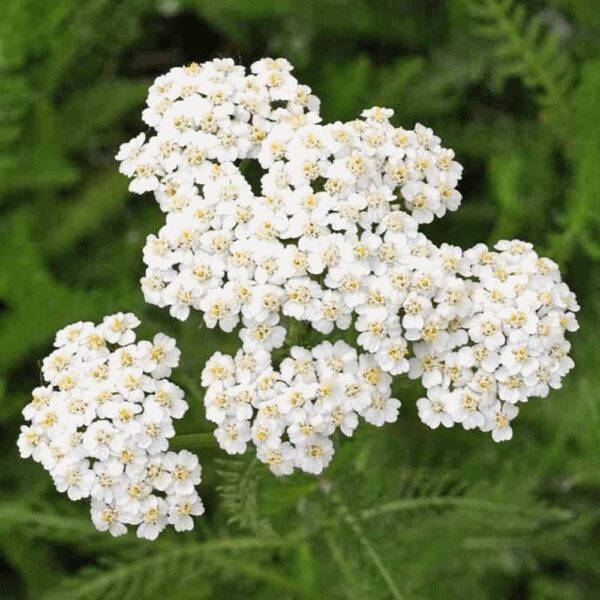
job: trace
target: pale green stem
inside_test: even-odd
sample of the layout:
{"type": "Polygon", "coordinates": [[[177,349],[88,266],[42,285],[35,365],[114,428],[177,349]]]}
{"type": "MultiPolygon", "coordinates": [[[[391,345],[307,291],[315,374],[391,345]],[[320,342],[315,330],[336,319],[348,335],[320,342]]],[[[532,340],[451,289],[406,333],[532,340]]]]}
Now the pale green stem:
{"type": "Polygon", "coordinates": [[[216,441],[212,433],[206,432],[208,433],[198,433],[178,435],[170,439],[170,447],[173,449],[181,449],[202,448],[211,447],[216,445],[216,441]]]}
{"type": "Polygon", "coordinates": [[[337,506],[342,517],[355,535],[362,546],[367,556],[377,569],[384,580],[392,597],[396,600],[402,600],[402,596],[399,591],[390,573],[384,564],[381,558],[371,543],[366,536],[359,522],[345,504],[339,495],[334,492],[330,492],[332,499],[337,506]]]}

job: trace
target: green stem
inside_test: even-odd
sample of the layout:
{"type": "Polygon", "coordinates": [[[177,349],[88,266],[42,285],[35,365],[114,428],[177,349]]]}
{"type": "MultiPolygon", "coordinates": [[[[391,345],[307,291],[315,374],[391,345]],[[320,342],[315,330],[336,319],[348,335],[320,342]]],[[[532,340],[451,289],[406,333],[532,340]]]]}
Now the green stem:
{"type": "Polygon", "coordinates": [[[356,537],[363,548],[367,556],[379,572],[386,584],[391,595],[394,600],[402,600],[402,596],[397,587],[392,576],[384,564],[381,558],[365,534],[358,520],[352,513],[343,501],[340,495],[335,492],[330,492],[331,498],[338,509],[339,513],[356,537]]]}
{"type": "Polygon", "coordinates": [[[286,346],[289,348],[296,345],[300,345],[302,346],[307,344],[307,338],[313,330],[307,321],[301,321],[288,317],[286,325],[287,329],[287,335],[286,346]]]}
{"type": "Polygon", "coordinates": [[[170,445],[171,449],[180,449],[201,448],[212,447],[217,443],[212,433],[195,433],[193,434],[184,434],[173,437],[170,441],[170,445]]]}

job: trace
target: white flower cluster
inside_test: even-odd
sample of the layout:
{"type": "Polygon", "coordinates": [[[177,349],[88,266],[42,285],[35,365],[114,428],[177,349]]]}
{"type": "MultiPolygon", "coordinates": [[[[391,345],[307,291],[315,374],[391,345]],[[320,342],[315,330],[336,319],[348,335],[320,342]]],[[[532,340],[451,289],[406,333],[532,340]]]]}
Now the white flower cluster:
{"type": "Polygon", "coordinates": [[[436,247],[418,228],[459,207],[462,198],[456,188],[463,169],[431,130],[417,124],[411,131],[391,125],[392,110],[377,107],[363,111],[360,119],[346,123],[321,124],[318,99],[291,75],[291,66],[284,59],[264,59],[251,66],[250,73],[226,59],[171,70],[152,85],[143,119],[156,132],[147,139],[144,133],[121,147],[117,157],[136,194],[152,190],[167,219],[157,235],[149,235],[143,254],[147,269],[141,285],[147,302],[169,308],[171,315],[184,321],[193,309],[202,311],[206,326],[232,332],[238,325],[242,348],[234,358],[216,353],[203,371],[208,418],[217,423],[216,437],[226,452],[242,452],[252,439],[260,457],[279,475],[297,468],[317,473],[328,463],[334,450],[330,437],[337,428],[349,436],[361,417],[377,425],[396,419],[399,402],[391,397],[391,376],[405,374],[421,380],[428,393],[418,403],[420,418],[431,427],[455,425],[489,431],[497,442],[511,437],[510,421],[517,413],[516,404],[560,386],[561,377],[573,366],[564,332],[576,330],[576,302],[552,261],[538,257],[528,243],[503,241],[492,252],[481,244],[467,251],[445,244],[436,247]],[[322,335],[354,327],[361,354],[342,343],[318,346],[311,351],[297,347],[275,370],[272,353],[286,341],[286,320],[302,321],[322,335]],[[326,362],[333,356],[339,371],[326,362]]]}
{"type": "Polygon", "coordinates": [[[286,60],[264,59],[252,65],[250,75],[228,59],[172,70],[152,85],[143,119],[157,132],[146,141],[144,133],[121,147],[118,155],[123,173],[132,178],[130,189],[135,192],[153,191],[167,219],[157,235],[150,235],[143,252],[147,270],[141,285],[148,303],[170,307],[171,316],[184,320],[192,308],[203,310],[206,326],[231,331],[242,318],[245,336],[273,348],[282,341],[282,331],[276,327],[280,313],[308,321],[325,334],[336,326],[349,327],[351,310],[361,303],[361,294],[355,287],[371,273],[382,273],[398,259],[393,237],[373,231],[386,216],[391,221],[411,213],[410,228],[459,207],[460,195],[455,189],[462,169],[431,131],[419,125],[410,131],[390,125],[391,110],[378,108],[364,111],[362,119],[347,124],[319,125],[318,100],[290,74],[291,67],[286,60]],[[260,193],[254,192],[251,180],[252,165],[258,173],[260,193]],[[242,158],[251,172],[244,176],[242,158]]]}
{"type": "Polygon", "coordinates": [[[500,241],[492,252],[483,243],[464,253],[454,247],[423,244],[412,266],[400,279],[402,286],[393,286],[386,277],[375,277],[378,298],[384,299],[356,320],[359,344],[371,351],[360,355],[345,342],[323,343],[310,350],[294,346],[277,371],[272,368],[270,351],[245,342],[234,358],[217,353],[206,364],[202,376],[207,418],[219,425],[215,433],[221,447],[231,454],[244,452],[250,439],[256,444],[258,457],[277,474],[289,474],[294,466],[315,474],[330,462],[334,449],[330,438],[337,429],[351,437],[360,417],[377,426],[397,420],[399,401],[391,398],[391,375],[404,373],[420,379],[428,394],[417,402],[420,419],[430,427],[461,425],[465,428],[490,431],[495,442],[512,439],[511,421],[518,412],[517,404],[535,396],[545,397],[551,388],[559,388],[564,375],[574,366],[564,334],[579,328],[574,314],[579,308],[573,293],[561,282],[557,264],[536,254],[529,243],[500,241]],[[395,319],[395,336],[383,342],[371,332],[382,319],[395,319]],[[364,317],[370,326],[358,325],[364,317]]]}
{"type": "Polygon", "coordinates": [[[465,429],[478,429],[491,432],[495,442],[512,439],[510,422],[518,413],[517,404],[534,396],[546,397],[550,388],[560,388],[562,379],[575,364],[569,356],[570,345],[564,334],[579,329],[574,313],[580,309],[574,295],[561,280],[558,266],[551,260],[539,257],[530,243],[514,240],[497,242],[493,252],[483,243],[461,254],[456,252],[456,276],[447,280],[436,292],[419,316],[419,333],[408,338],[418,340],[413,345],[409,373],[411,378],[420,378],[428,394],[417,403],[421,420],[432,428],[460,423],[465,429]]]}
{"type": "Polygon", "coordinates": [[[154,540],[169,523],[178,531],[193,529],[193,517],[205,511],[194,488],[200,481],[201,468],[196,456],[184,450],[178,453],[170,452],[168,439],[175,435],[172,420],[181,418],[188,408],[181,389],[167,379],[179,362],[180,353],[173,339],[159,333],[152,340],[135,343],[134,329],[141,322],[132,313],[118,313],[105,318],[100,326],[88,321],[70,325],[58,332],[55,343],[56,349],[43,361],[42,374],[48,385],[34,389],[32,402],[23,409],[23,416],[32,424],[22,426],[18,444],[22,458],[31,457],[49,471],[59,492],[66,493],[72,501],[91,497],[91,517],[97,529],[118,536],[128,531],[126,525],[137,526],[138,537],[154,540]]]}
{"type": "Polygon", "coordinates": [[[202,374],[202,384],[207,387],[205,398],[206,417],[218,425],[215,435],[221,447],[231,454],[244,453],[250,439],[256,444],[258,458],[269,466],[272,472],[278,475],[290,474],[296,467],[308,473],[319,474],[329,463],[334,453],[331,437],[338,428],[345,436],[351,436],[361,416],[367,422],[379,426],[397,419],[400,402],[390,397],[392,377],[381,370],[371,355],[359,355],[355,349],[343,341],[323,342],[310,350],[297,346],[291,348],[290,355],[282,361],[278,370],[272,369],[270,354],[265,350],[249,353],[242,349],[233,357],[216,352],[207,363],[202,374]]]}

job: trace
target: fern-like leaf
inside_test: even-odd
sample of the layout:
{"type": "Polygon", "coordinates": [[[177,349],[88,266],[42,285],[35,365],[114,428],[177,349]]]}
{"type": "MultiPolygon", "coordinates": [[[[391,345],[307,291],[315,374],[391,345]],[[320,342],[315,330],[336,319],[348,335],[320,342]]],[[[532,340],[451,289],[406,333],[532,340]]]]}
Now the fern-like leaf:
{"type": "Polygon", "coordinates": [[[550,254],[564,262],[572,258],[579,245],[588,256],[600,261],[600,217],[598,211],[600,200],[600,171],[598,167],[598,158],[600,154],[600,141],[597,124],[600,117],[600,59],[588,62],[582,71],[581,81],[573,95],[571,122],[572,126],[568,142],[568,155],[574,175],[572,188],[569,192],[564,211],[560,218],[561,229],[551,237],[550,254]]]}
{"type": "Polygon", "coordinates": [[[268,536],[274,536],[275,532],[267,519],[259,517],[259,509],[258,490],[264,469],[256,459],[249,459],[243,457],[238,459],[228,459],[218,461],[218,471],[221,481],[217,489],[220,495],[223,508],[228,517],[228,522],[259,535],[268,536]]]}
{"type": "Polygon", "coordinates": [[[569,56],[560,46],[556,35],[535,18],[529,17],[524,6],[515,0],[462,0],[472,21],[475,32],[494,43],[494,57],[493,70],[494,82],[498,88],[508,77],[519,77],[527,87],[534,90],[542,107],[564,113],[566,96],[573,83],[574,70],[569,56]]]}
{"type": "Polygon", "coordinates": [[[215,539],[208,542],[175,546],[167,544],[147,554],[128,560],[109,561],[103,568],[82,569],[77,576],[69,579],[46,596],[46,600],[90,600],[103,599],[127,600],[135,598],[155,598],[160,591],[168,592],[176,585],[180,585],[207,573],[223,567],[254,580],[267,581],[272,585],[289,589],[292,585],[280,573],[259,565],[256,555],[262,551],[270,551],[279,547],[285,546],[286,542],[280,540],[253,538],[215,539]],[[229,560],[228,555],[251,551],[255,560],[250,564],[243,560],[229,560]]]}

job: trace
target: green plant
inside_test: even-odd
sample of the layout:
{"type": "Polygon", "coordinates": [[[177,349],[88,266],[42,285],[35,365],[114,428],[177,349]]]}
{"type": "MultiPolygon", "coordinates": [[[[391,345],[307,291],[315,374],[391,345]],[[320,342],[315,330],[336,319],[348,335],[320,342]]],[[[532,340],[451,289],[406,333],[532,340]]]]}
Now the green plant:
{"type": "Polygon", "coordinates": [[[594,5],[586,0],[533,1],[459,0],[444,3],[323,0],[271,2],[185,0],[158,4],[149,0],[38,1],[4,0],[0,17],[0,440],[0,569],[6,598],[278,598],[567,598],[588,599],[600,593],[598,561],[600,415],[596,400],[600,387],[594,322],[599,312],[599,206],[600,25],[594,5]],[[436,241],[452,240],[466,247],[484,238],[512,236],[531,239],[561,265],[582,303],[582,331],[575,344],[576,368],[561,391],[525,408],[514,442],[500,447],[453,429],[431,437],[412,410],[419,386],[396,384],[404,406],[400,422],[381,431],[366,427],[351,444],[342,443],[335,463],[323,478],[275,479],[262,465],[244,460],[216,462],[222,455],[210,442],[212,430],[204,419],[198,372],[213,350],[231,351],[232,339],[200,328],[199,319],[180,328],[158,310],[144,306],[136,281],[143,272],[140,255],[146,233],[155,230],[162,217],[150,198],[132,199],[113,159],[118,144],[139,129],[138,115],[150,79],[174,64],[224,55],[250,62],[258,56],[282,54],[298,65],[298,75],[321,96],[327,120],[352,118],[368,103],[394,107],[398,124],[430,124],[456,149],[467,174],[461,188],[466,198],[462,211],[427,230],[436,241]],[[114,540],[93,531],[83,505],[64,506],[42,469],[18,458],[15,446],[22,407],[39,381],[37,360],[49,350],[55,330],[74,319],[95,318],[122,308],[139,312],[148,328],[157,327],[178,338],[185,357],[178,377],[191,403],[190,415],[178,429],[180,448],[192,443],[204,459],[203,490],[208,514],[194,533],[163,538],[152,547],[131,537],[114,540]]]}

